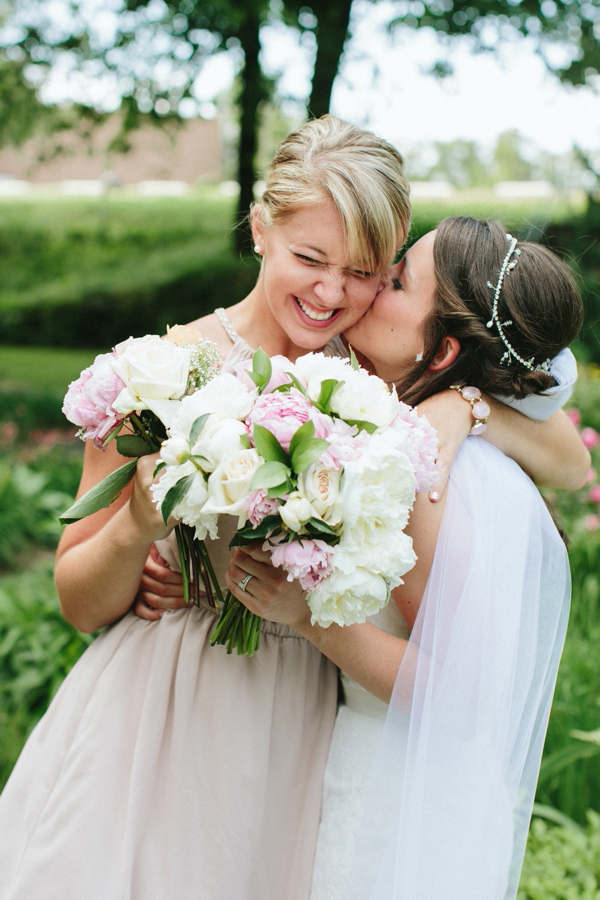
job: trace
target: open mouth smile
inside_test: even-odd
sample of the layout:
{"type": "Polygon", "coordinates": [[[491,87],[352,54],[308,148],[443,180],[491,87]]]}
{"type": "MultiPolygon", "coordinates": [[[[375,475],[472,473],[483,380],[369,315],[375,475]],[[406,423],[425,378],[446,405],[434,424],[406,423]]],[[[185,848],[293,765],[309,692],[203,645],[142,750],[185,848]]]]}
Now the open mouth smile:
{"type": "Polygon", "coordinates": [[[328,322],[341,311],[338,308],[326,311],[318,312],[304,303],[300,298],[294,297],[295,300],[302,313],[313,322],[328,322]]]}

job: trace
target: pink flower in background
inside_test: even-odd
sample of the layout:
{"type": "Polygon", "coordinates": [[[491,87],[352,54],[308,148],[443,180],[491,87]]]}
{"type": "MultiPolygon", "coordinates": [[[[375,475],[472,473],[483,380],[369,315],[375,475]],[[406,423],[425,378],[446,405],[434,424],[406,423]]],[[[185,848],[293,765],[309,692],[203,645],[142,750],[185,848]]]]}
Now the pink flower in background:
{"type": "Polygon", "coordinates": [[[596,514],[590,514],[585,517],[585,526],[586,530],[590,531],[594,531],[600,528],[600,517],[596,514]]]}
{"type": "Polygon", "coordinates": [[[85,440],[92,440],[96,446],[101,446],[103,440],[113,428],[123,421],[124,415],[118,413],[113,409],[113,404],[125,385],[114,371],[111,364],[115,353],[98,354],[92,365],[82,372],[79,378],[70,384],[62,408],[67,419],[81,428],[81,437],[85,440]]]}
{"type": "Polygon", "coordinates": [[[282,393],[264,394],[258,398],[246,421],[251,434],[253,425],[260,425],[268,429],[276,438],[283,448],[287,451],[293,436],[297,429],[312,417],[312,405],[298,390],[293,389],[288,393],[282,393]]]}
{"type": "Polygon", "coordinates": [[[299,581],[303,589],[310,592],[314,590],[332,571],[331,559],[332,551],[328,544],[320,540],[291,540],[293,541],[278,544],[272,548],[272,565],[283,567],[288,573],[288,582],[295,578],[299,581]]]}
{"type": "Polygon", "coordinates": [[[591,450],[600,444],[600,436],[596,430],[590,427],[587,427],[582,430],[580,434],[582,441],[587,449],[591,450]]]}
{"type": "Polygon", "coordinates": [[[581,414],[579,410],[575,408],[571,408],[566,411],[568,417],[575,427],[579,427],[581,419],[581,414]]]}
{"type": "Polygon", "coordinates": [[[247,495],[242,504],[243,508],[247,511],[249,520],[253,527],[259,525],[266,516],[276,514],[280,505],[276,499],[267,497],[267,491],[264,489],[259,489],[247,495]]]}
{"type": "Polygon", "coordinates": [[[600,503],[600,485],[594,485],[589,492],[589,497],[592,502],[596,503],[600,503]]]}
{"type": "Polygon", "coordinates": [[[0,443],[7,445],[12,444],[16,440],[18,433],[18,426],[12,422],[8,422],[0,426],[0,443]]]}

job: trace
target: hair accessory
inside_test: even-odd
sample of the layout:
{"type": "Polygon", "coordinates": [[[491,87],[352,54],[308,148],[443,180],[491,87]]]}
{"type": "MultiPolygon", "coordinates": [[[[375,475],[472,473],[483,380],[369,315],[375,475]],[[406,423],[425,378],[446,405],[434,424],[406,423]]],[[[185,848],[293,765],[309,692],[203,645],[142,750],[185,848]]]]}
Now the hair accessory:
{"type": "Polygon", "coordinates": [[[517,247],[517,239],[507,233],[506,238],[509,243],[509,248],[500,268],[497,282],[495,286],[488,281],[487,285],[494,293],[492,308],[492,317],[486,324],[486,328],[496,327],[501,340],[507,349],[500,360],[500,364],[510,364],[511,356],[530,371],[542,371],[550,375],[550,358],[535,366],[533,356],[527,361],[517,353],[508,340],[504,332],[503,327],[513,324],[511,319],[501,322],[498,313],[498,302],[504,279],[517,264],[521,252],[517,247]],[[516,257],[511,260],[512,255],[516,257]]]}
{"type": "Polygon", "coordinates": [[[471,386],[451,385],[450,388],[457,391],[470,405],[474,419],[474,422],[468,434],[477,435],[482,434],[487,428],[487,421],[491,411],[489,406],[482,398],[481,391],[476,387],[471,386]]]}

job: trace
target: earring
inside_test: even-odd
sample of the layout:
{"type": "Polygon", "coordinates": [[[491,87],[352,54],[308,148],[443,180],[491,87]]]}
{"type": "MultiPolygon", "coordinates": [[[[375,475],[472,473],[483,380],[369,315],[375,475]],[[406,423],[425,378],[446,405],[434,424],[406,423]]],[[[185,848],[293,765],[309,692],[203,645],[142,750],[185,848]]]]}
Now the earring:
{"type": "Polygon", "coordinates": [[[256,244],[255,244],[253,248],[254,252],[260,255],[262,255],[262,251],[263,252],[260,246],[256,244]]]}
{"type": "Polygon", "coordinates": [[[421,353],[417,353],[415,357],[415,361],[418,362],[422,361],[423,359],[423,354],[421,353]]]}

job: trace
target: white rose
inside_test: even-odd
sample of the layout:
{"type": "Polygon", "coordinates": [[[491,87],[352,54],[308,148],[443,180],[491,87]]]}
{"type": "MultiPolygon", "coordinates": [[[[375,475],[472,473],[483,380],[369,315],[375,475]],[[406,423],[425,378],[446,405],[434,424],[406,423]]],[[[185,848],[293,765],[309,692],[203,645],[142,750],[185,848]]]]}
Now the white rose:
{"type": "Polygon", "coordinates": [[[327,467],[318,459],[298,476],[298,492],[307,499],[315,513],[332,527],[337,526],[341,521],[341,517],[337,503],[339,493],[341,472],[327,467]]]}
{"type": "Polygon", "coordinates": [[[190,450],[188,442],[181,437],[177,436],[168,439],[163,442],[160,449],[160,455],[162,460],[169,466],[176,466],[185,463],[190,458],[190,450]]]}
{"type": "MultiPolygon", "coordinates": [[[[312,614],[311,622],[326,627],[332,623],[344,625],[364,622],[369,617],[373,615],[387,603],[389,598],[389,587],[385,579],[364,569],[356,566],[351,573],[343,573],[336,570],[308,595],[307,601],[312,614]]],[[[336,568],[335,547],[332,562],[334,569],[336,568]]]]}
{"type": "Polygon", "coordinates": [[[125,386],[114,403],[114,407],[118,412],[125,414],[141,409],[151,409],[162,418],[163,408],[169,408],[162,402],[176,400],[184,395],[187,385],[191,354],[188,348],[180,347],[162,340],[157,335],[148,335],[142,338],[130,338],[114,347],[116,355],[112,364],[114,370],[125,386]]]}
{"type": "Polygon", "coordinates": [[[296,491],[290,494],[286,502],[280,506],[279,513],[284,523],[291,532],[300,532],[302,527],[313,515],[313,511],[310,502],[296,491]]]}
{"type": "Polygon", "coordinates": [[[246,520],[247,514],[242,504],[249,492],[249,483],[254,473],[264,462],[255,449],[241,449],[223,459],[209,477],[208,482],[208,497],[204,509],[205,514],[216,515],[223,514],[238,515],[240,519],[240,526],[246,520]]]}

